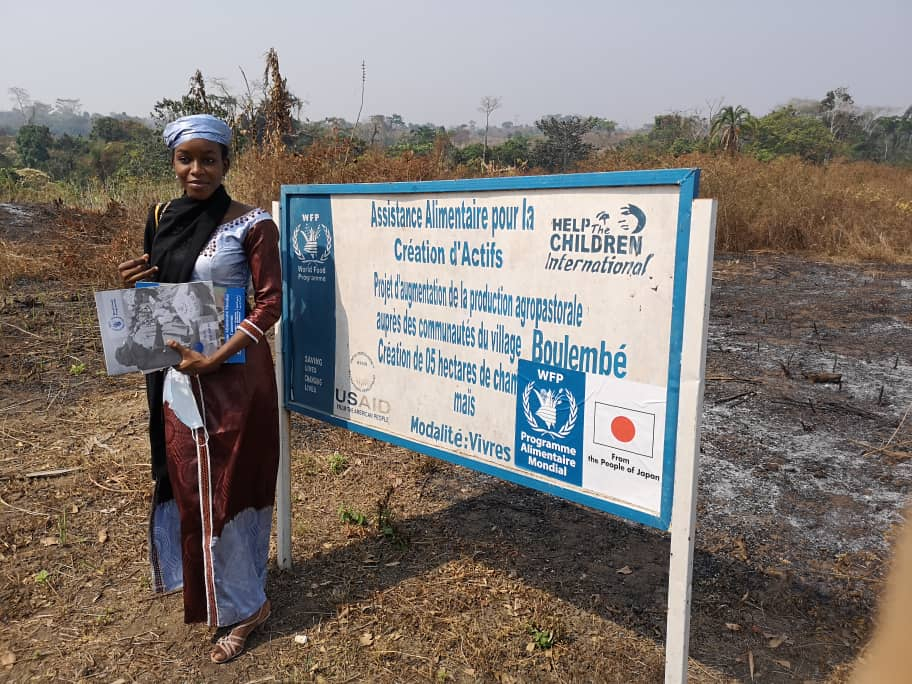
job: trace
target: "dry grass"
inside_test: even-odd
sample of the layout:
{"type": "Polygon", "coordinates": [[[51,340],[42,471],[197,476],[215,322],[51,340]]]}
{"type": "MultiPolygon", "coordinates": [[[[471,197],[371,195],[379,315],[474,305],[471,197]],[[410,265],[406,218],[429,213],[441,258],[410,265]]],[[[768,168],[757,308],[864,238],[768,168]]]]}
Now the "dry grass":
{"type": "Polygon", "coordinates": [[[617,154],[608,154],[587,166],[586,170],[613,170],[678,166],[701,168],[701,196],[719,200],[716,250],[739,252],[758,250],[781,252],[806,252],[814,256],[854,261],[908,262],[912,256],[912,170],[861,162],[834,162],[825,166],[810,164],[795,158],[779,158],[767,163],[746,157],[698,154],[675,158],[632,158],[617,154]]]}
{"type": "Polygon", "coordinates": [[[391,157],[379,150],[371,150],[360,156],[355,156],[347,141],[317,141],[303,154],[269,150],[250,150],[242,154],[234,161],[230,177],[230,190],[240,200],[265,207],[279,197],[282,184],[294,184],[414,181],[446,179],[466,176],[467,170],[461,167],[451,168],[447,163],[443,146],[439,144],[434,152],[425,156],[406,153],[397,157],[391,157]]]}
{"type": "Polygon", "coordinates": [[[38,217],[38,230],[28,235],[5,234],[7,239],[0,241],[0,288],[6,290],[16,283],[58,281],[75,285],[91,284],[97,287],[117,287],[116,264],[141,251],[143,218],[139,220],[140,210],[135,206],[128,208],[112,201],[104,211],[78,210],[55,206],[28,207],[27,212],[38,217]]]}
{"type": "MultiPolygon", "coordinates": [[[[756,250],[805,253],[812,257],[846,261],[874,261],[905,263],[912,259],[912,170],[858,162],[834,162],[825,166],[809,164],[795,158],[780,158],[766,164],[751,158],[700,154],[678,157],[653,157],[608,151],[577,167],[580,172],[672,167],[697,167],[702,168],[701,195],[718,199],[717,251],[742,252],[756,250]]],[[[81,187],[55,183],[16,189],[2,198],[54,207],[47,229],[55,231],[55,240],[11,240],[8,233],[0,243],[0,287],[6,288],[17,279],[42,280],[64,279],[113,287],[116,263],[140,252],[142,228],[149,206],[177,192],[173,180],[140,180],[128,183],[81,187]]],[[[477,176],[477,170],[449,165],[442,143],[428,156],[407,153],[393,158],[376,149],[357,157],[344,139],[319,141],[302,154],[271,150],[249,150],[235,159],[228,181],[229,191],[241,201],[268,208],[284,184],[415,181],[477,176]]]]}
{"type": "Polygon", "coordinates": [[[113,202],[128,208],[139,208],[143,213],[141,218],[145,217],[144,211],[149,205],[159,201],[161,197],[170,197],[180,190],[173,179],[155,179],[137,178],[123,181],[109,181],[106,185],[96,181],[83,184],[58,181],[54,182],[32,182],[0,185],[0,202],[12,202],[26,204],[51,204],[99,213],[104,211],[113,202]]]}
{"type": "MultiPolygon", "coordinates": [[[[912,257],[912,170],[861,162],[834,162],[825,166],[810,164],[795,158],[780,158],[767,163],[746,157],[698,154],[681,157],[642,157],[609,151],[579,166],[579,171],[605,171],[648,168],[701,167],[701,196],[719,199],[717,250],[740,252],[760,249],[777,252],[806,252],[814,256],[851,261],[908,262],[912,257]]],[[[303,154],[249,152],[236,161],[232,189],[242,199],[266,207],[278,196],[282,184],[413,181],[473,176],[478,174],[468,167],[448,168],[441,148],[426,157],[408,155],[392,158],[375,151],[350,161],[345,143],[321,142],[303,154]]]]}
{"type": "MultiPolygon", "coordinates": [[[[561,562],[546,545],[515,544],[513,529],[525,537],[540,527],[538,506],[546,505],[548,521],[573,512],[441,462],[431,470],[411,452],[295,416],[292,443],[295,569],[287,572],[270,571],[269,590],[275,608],[271,621],[250,641],[251,650],[227,667],[208,663],[211,630],[181,624],[180,595],[150,596],[144,545],[150,487],[147,454],[143,384],[139,376],[105,377],[89,289],[32,283],[0,301],[0,342],[27,336],[0,365],[0,383],[6,390],[0,411],[0,681],[82,682],[97,681],[476,682],[661,681],[661,636],[594,595],[614,577],[615,560],[596,572],[601,582],[555,584],[549,563],[561,562]],[[373,516],[378,500],[386,503],[411,542],[402,547],[375,529],[343,524],[335,513],[342,501],[373,516]],[[532,627],[554,632],[554,647],[534,646],[532,627]],[[346,470],[334,473],[330,459],[339,453],[347,456],[346,470]],[[86,366],[78,375],[69,369],[75,359],[86,366]]],[[[717,665],[692,661],[692,680],[716,684],[727,679],[717,665]]]]}
{"type": "Polygon", "coordinates": [[[117,287],[116,265],[127,258],[139,255],[142,247],[142,232],[149,207],[163,198],[172,196],[178,191],[174,181],[137,180],[129,183],[110,184],[107,188],[97,185],[79,187],[66,184],[52,183],[37,187],[20,187],[2,198],[20,206],[27,214],[38,217],[27,235],[0,215],[0,289],[7,289],[16,281],[61,281],[74,284],[117,287]]]}

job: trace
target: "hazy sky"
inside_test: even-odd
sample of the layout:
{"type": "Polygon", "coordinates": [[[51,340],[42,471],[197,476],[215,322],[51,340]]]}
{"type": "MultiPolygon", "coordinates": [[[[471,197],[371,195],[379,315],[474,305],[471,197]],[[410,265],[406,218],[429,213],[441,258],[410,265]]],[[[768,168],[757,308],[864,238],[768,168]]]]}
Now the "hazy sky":
{"type": "Polygon", "coordinates": [[[10,109],[9,87],[25,87],[36,100],[51,103],[57,98],[78,98],[89,112],[148,115],[157,99],[182,95],[194,70],[223,79],[234,92],[244,88],[239,67],[251,78],[261,78],[266,50],[275,46],[291,91],[308,102],[302,115],[315,120],[337,115],[354,121],[359,109],[362,59],[366,62],[367,74],[363,119],[370,115],[399,113],[406,121],[451,124],[484,119],[477,110],[482,95],[500,96],[503,104],[491,120],[529,123],[548,113],[596,115],[636,128],[660,112],[706,110],[708,101],[743,105],[759,116],[792,98],[822,98],[826,91],[844,84],[860,106],[907,107],[912,104],[912,0],[764,0],[760,2],[702,0],[669,2],[590,0],[503,2],[497,0],[356,2],[349,0],[147,2],[2,0],[0,11],[0,109],[10,109]]]}

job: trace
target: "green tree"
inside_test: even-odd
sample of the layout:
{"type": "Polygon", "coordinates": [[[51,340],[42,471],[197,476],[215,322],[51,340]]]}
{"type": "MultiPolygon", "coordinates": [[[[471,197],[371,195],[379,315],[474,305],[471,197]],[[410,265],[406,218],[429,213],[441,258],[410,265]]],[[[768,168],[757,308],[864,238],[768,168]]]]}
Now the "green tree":
{"type": "Polygon", "coordinates": [[[828,91],[819,104],[819,115],[825,123],[834,139],[841,141],[848,141],[861,132],[859,126],[859,115],[853,99],[846,87],[840,87],[833,90],[828,91]]]}
{"type": "Polygon", "coordinates": [[[49,149],[53,142],[49,128],[45,126],[26,124],[19,129],[16,139],[16,148],[23,166],[34,168],[43,168],[45,163],[49,158],[49,149]]]}
{"type": "Polygon", "coordinates": [[[705,130],[703,120],[696,116],[676,113],[654,116],[654,125],[648,134],[648,138],[652,146],[677,154],[691,152],[697,148],[705,130]]]}
{"type": "Polygon", "coordinates": [[[545,136],[544,140],[537,141],[533,149],[533,155],[536,165],[551,171],[566,171],[576,163],[586,158],[592,150],[592,145],[583,140],[583,136],[594,127],[595,121],[593,117],[565,116],[552,116],[535,121],[535,125],[545,136]]]}
{"type": "Polygon", "coordinates": [[[594,122],[593,126],[593,130],[600,133],[611,134],[615,132],[618,126],[617,122],[605,118],[593,117],[594,122]]]}
{"type": "Polygon", "coordinates": [[[106,185],[110,179],[114,176],[118,168],[128,153],[128,147],[126,143],[117,141],[119,142],[98,143],[90,147],[89,155],[94,173],[101,182],[106,185]]]}
{"type": "Polygon", "coordinates": [[[133,129],[130,137],[121,149],[112,175],[117,179],[130,178],[142,178],[146,177],[165,178],[172,174],[173,170],[170,161],[170,154],[164,146],[159,132],[150,128],[144,126],[133,129]]]}
{"type": "Polygon", "coordinates": [[[750,150],[761,159],[767,159],[781,155],[797,155],[808,161],[823,162],[830,158],[837,149],[837,144],[824,122],[819,118],[800,114],[793,106],[789,105],[778,109],[756,120],[751,132],[750,150]]]}
{"type": "Polygon", "coordinates": [[[390,153],[397,155],[410,151],[416,154],[429,154],[434,148],[438,134],[446,136],[445,130],[441,128],[440,129],[430,124],[425,124],[412,127],[409,133],[389,149],[390,153]]]}
{"type": "Polygon", "coordinates": [[[236,99],[229,95],[217,95],[208,93],[205,80],[200,70],[198,69],[190,79],[188,92],[177,100],[165,98],[155,103],[151,116],[161,131],[167,123],[183,116],[194,114],[210,114],[218,117],[230,123],[234,122],[237,105],[236,99]]]}
{"type": "Polygon", "coordinates": [[[92,128],[89,138],[106,142],[126,142],[138,140],[145,136],[150,129],[144,124],[138,120],[109,117],[98,117],[93,120],[92,128]]]}
{"type": "MultiPolygon", "coordinates": [[[[458,164],[475,164],[476,166],[483,160],[485,152],[482,143],[472,143],[456,149],[454,155],[454,162],[458,164]]],[[[492,150],[492,160],[493,158],[493,148],[492,150]]]]}
{"type": "Polygon", "coordinates": [[[621,148],[652,156],[668,154],[677,155],[689,153],[702,148],[706,142],[704,134],[705,128],[704,120],[696,116],[677,113],[669,113],[655,116],[652,126],[646,131],[627,138],[620,144],[621,148]]]}
{"type": "Polygon", "coordinates": [[[753,120],[749,111],[741,105],[736,107],[730,106],[722,108],[712,120],[710,131],[710,140],[717,141],[723,151],[733,154],[740,150],[744,133],[750,126],[753,120]]]}
{"type": "Polygon", "coordinates": [[[72,179],[85,177],[90,171],[87,162],[89,143],[86,138],[79,136],[74,137],[65,133],[54,140],[50,153],[50,158],[47,162],[47,171],[54,179],[72,179]]]}
{"type": "Polygon", "coordinates": [[[490,158],[492,162],[502,167],[515,167],[529,162],[532,158],[532,148],[530,138],[523,135],[515,135],[504,142],[500,145],[495,146],[490,149],[490,158]]]}
{"type": "Polygon", "coordinates": [[[853,152],[856,157],[880,162],[896,164],[912,164],[912,107],[905,114],[897,116],[882,116],[874,119],[865,138],[853,147],[853,152]]]}

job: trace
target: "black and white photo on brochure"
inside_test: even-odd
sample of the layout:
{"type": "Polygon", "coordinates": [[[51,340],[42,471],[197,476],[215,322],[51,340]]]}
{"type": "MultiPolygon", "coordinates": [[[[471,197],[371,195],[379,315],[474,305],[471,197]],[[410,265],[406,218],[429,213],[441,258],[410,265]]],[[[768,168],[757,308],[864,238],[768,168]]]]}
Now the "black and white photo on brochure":
{"type": "Polygon", "coordinates": [[[108,374],[113,375],[137,371],[150,371],[164,368],[180,363],[180,354],[167,346],[168,340],[174,340],[185,346],[204,353],[210,352],[218,347],[219,333],[219,317],[211,282],[198,281],[186,283],[170,284],[97,292],[95,297],[108,374]]]}

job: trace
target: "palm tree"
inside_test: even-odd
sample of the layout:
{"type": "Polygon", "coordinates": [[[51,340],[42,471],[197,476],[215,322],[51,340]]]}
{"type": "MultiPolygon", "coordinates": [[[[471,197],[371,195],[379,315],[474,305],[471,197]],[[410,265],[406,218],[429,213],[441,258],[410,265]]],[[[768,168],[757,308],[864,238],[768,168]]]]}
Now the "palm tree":
{"type": "Polygon", "coordinates": [[[733,155],[739,150],[743,140],[743,135],[751,126],[754,120],[749,111],[741,105],[736,107],[730,106],[722,108],[712,120],[710,132],[711,139],[718,140],[720,147],[733,155]]]}

